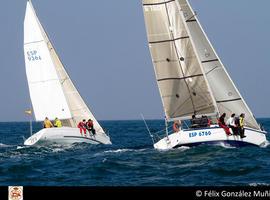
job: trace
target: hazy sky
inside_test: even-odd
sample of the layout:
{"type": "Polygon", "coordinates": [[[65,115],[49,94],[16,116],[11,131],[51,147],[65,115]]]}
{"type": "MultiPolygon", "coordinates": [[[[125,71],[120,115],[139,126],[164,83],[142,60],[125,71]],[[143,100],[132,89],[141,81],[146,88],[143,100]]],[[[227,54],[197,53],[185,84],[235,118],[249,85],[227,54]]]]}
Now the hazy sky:
{"type": "MultiPolygon", "coordinates": [[[[97,119],[140,119],[140,113],[144,114],[146,118],[163,118],[162,106],[154,76],[154,71],[152,65],[147,43],[141,0],[78,0],[74,1],[64,0],[32,0],[40,20],[48,33],[58,53],[74,83],[97,119]]],[[[270,0],[259,0],[255,2],[250,0],[228,0],[224,1],[210,0],[192,0],[191,2],[205,31],[238,88],[256,117],[270,117],[269,105],[270,97],[269,81],[270,69],[270,14],[269,10],[270,0]]],[[[0,121],[23,121],[28,119],[24,112],[30,105],[29,95],[25,72],[23,50],[23,25],[26,0],[1,0],[0,13],[0,89],[1,93],[0,116],[0,121]]]]}

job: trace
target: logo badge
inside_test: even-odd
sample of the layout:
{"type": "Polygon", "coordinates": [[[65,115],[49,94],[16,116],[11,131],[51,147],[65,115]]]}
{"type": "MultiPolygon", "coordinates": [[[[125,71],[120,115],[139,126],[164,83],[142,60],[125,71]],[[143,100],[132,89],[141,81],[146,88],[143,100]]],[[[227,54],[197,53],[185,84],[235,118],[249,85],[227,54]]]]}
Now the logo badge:
{"type": "Polygon", "coordinates": [[[23,200],[23,187],[21,186],[9,186],[9,200],[23,200]]]}

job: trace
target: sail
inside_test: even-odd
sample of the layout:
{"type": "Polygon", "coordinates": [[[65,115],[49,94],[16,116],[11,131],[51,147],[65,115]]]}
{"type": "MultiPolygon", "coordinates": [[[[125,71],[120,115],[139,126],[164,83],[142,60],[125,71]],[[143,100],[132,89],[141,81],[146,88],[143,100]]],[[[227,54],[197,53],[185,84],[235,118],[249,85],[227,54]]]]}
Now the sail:
{"type": "Polygon", "coordinates": [[[203,66],[207,80],[210,86],[216,102],[220,113],[225,113],[230,114],[235,113],[238,115],[245,112],[245,119],[247,126],[252,127],[250,128],[261,129],[246,103],[234,84],[221,61],[210,42],[202,28],[195,14],[187,0],[177,0],[178,5],[180,13],[179,17],[184,16],[188,29],[190,33],[190,37],[193,41],[194,46],[197,50],[199,58],[199,62],[201,62],[203,66]]]}
{"type": "Polygon", "coordinates": [[[66,119],[71,118],[71,113],[69,108],[64,94],[56,71],[48,49],[40,28],[40,25],[32,8],[28,1],[26,11],[24,25],[24,48],[25,60],[26,72],[30,94],[31,99],[33,108],[35,115],[37,121],[41,121],[45,119],[45,116],[53,120],[56,116],[60,119],[66,119]]]}
{"type": "Polygon", "coordinates": [[[25,58],[27,75],[31,99],[33,106],[36,120],[43,120],[46,116],[53,120],[56,117],[63,119],[63,124],[73,127],[75,127],[77,123],[83,119],[92,119],[94,123],[94,127],[97,132],[104,132],[104,131],[91,112],[85,103],[69,77],[52,44],[50,41],[48,36],[42,26],[37,17],[33,7],[29,0],[27,4],[24,26],[25,24],[25,34],[24,32],[25,42],[24,48],[25,50],[25,58]],[[35,52],[34,61],[33,63],[31,59],[28,59],[28,52],[35,52]],[[64,115],[56,111],[57,110],[66,111],[66,114],[64,115]],[[53,97],[54,92],[59,97],[53,97]],[[61,109],[64,105],[66,109],[61,109]],[[36,76],[37,73],[41,76],[36,76]]]}
{"type": "Polygon", "coordinates": [[[186,21],[179,12],[176,1],[168,0],[143,0],[143,5],[145,21],[149,45],[155,72],[157,82],[161,96],[164,109],[167,119],[182,118],[187,118],[194,114],[200,115],[216,115],[218,111],[217,110],[216,103],[207,82],[200,62],[186,26],[186,21]]]}

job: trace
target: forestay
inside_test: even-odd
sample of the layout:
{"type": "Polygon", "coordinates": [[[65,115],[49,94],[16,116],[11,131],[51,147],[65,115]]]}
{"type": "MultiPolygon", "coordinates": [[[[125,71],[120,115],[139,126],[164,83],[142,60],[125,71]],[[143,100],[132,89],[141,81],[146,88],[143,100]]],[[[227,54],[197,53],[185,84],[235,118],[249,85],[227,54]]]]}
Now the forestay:
{"type": "Polygon", "coordinates": [[[186,20],[182,17],[182,13],[180,13],[176,1],[152,0],[143,0],[143,6],[149,45],[157,81],[163,104],[166,116],[168,119],[189,117],[194,114],[205,115],[217,114],[216,103],[207,82],[195,49],[194,48],[188,31],[186,28],[186,20]]]}
{"type": "Polygon", "coordinates": [[[75,127],[78,122],[83,119],[93,119],[96,131],[100,132],[104,132],[102,128],[97,121],[85,103],[69,77],[53,46],[38,19],[31,3],[28,0],[27,5],[25,20],[24,24],[25,28],[25,34],[24,32],[25,42],[24,46],[25,52],[25,57],[26,69],[31,99],[35,115],[38,121],[44,120],[45,116],[53,119],[56,117],[63,119],[64,123],[70,126],[75,127]]]}

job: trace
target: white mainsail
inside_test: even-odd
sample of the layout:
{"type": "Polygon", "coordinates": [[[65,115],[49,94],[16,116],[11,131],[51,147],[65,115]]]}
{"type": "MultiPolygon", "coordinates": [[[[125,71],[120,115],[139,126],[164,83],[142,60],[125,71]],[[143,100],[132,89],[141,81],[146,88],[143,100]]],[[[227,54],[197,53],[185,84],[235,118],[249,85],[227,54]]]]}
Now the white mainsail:
{"type": "Polygon", "coordinates": [[[69,77],[54,48],[41,24],[38,19],[33,7],[31,1],[27,1],[27,5],[24,23],[24,46],[26,70],[30,94],[34,112],[37,121],[42,121],[46,117],[53,119],[56,117],[63,120],[64,124],[73,127],[75,127],[78,122],[83,119],[93,119],[96,131],[105,133],[85,103],[69,77]]]}
{"type": "Polygon", "coordinates": [[[193,114],[206,114],[204,115],[218,114],[213,96],[206,80],[198,59],[187,30],[186,31],[185,21],[179,16],[179,12],[175,1],[151,0],[144,0],[143,3],[146,26],[150,50],[158,84],[166,116],[168,119],[179,118],[184,118],[193,114]]]}
{"type": "MultiPolygon", "coordinates": [[[[182,77],[187,83],[192,76],[192,81],[197,88],[195,88],[196,94],[200,90],[201,101],[205,101],[213,113],[215,109],[220,113],[224,112],[228,114],[234,113],[238,114],[245,113],[247,126],[256,129],[261,129],[244,100],[235,86],[212,46],[202,28],[196,16],[187,0],[143,0],[143,4],[147,31],[150,49],[154,65],[160,91],[163,101],[165,111],[169,118],[177,117],[167,112],[168,107],[177,108],[178,118],[186,114],[185,108],[192,112],[192,107],[186,107],[184,108],[177,106],[184,101],[180,98],[176,100],[174,96],[188,95],[190,92],[183,87],[181,81],[176,81],[172,84],[166,84],[166,87],[159,83],[160,77],[182,77]],[[176,58],[171,59],[172,55],[172,42],[177,48],[177,53],[183,57],[182,61],[176,58]],[[174,66],[169,62],[165,62],[167,58],[174,60],[178,65],[174,66]],[[181,75],[178,70],[188,69],[192,74],[186,72],[181,75]],[[156,40],[158,45],[152,47],[156,40]],[[201,73],[204,76],[200,76],[202,80],[198,78],[201,73]],[[210,97],[213,97],[213,103],[212,100],[210,97]],[[170,97],[169,103],[167,103],[170,97]]],[[[192,90],[194,86],[188,83],[188,87],[192,90]]],[[[210,113],[202,109],[202,114],[210,113]]],[[[197,105],[197,100],[192,102],[197,105]]]]}

